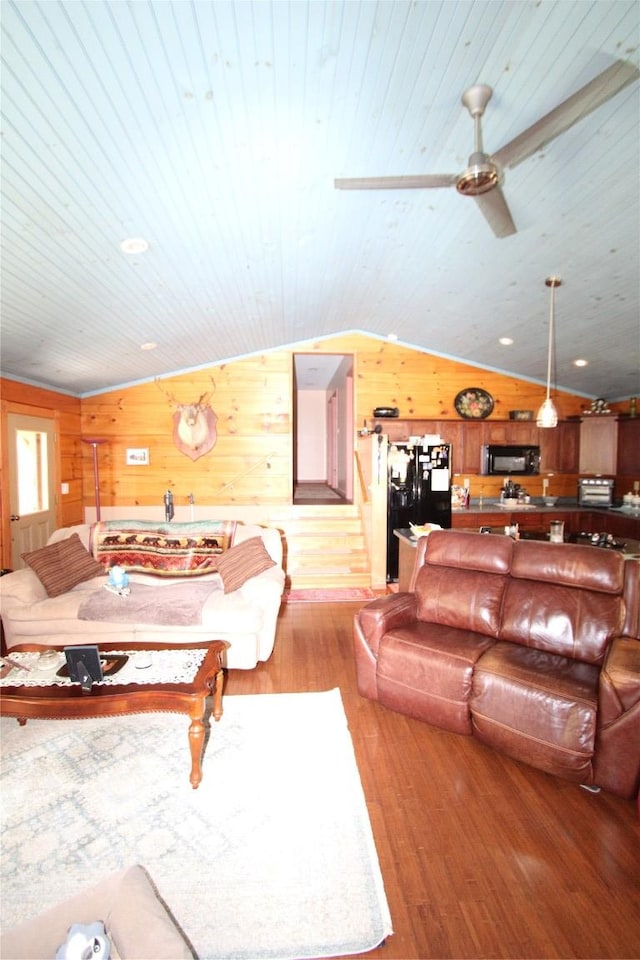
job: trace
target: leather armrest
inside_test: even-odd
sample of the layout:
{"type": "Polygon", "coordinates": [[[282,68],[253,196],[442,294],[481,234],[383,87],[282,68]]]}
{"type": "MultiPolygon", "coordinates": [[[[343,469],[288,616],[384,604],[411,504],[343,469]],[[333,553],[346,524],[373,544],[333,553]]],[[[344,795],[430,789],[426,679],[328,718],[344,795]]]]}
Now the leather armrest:
{"type": "Polygon", "coordinates": [[[415,621],[417,616],[417,603],[415,594],[404,592],[381,597],[367,603],[359,612],[356,617],[357,624],[360,634],[376,658],[382,637],[388,630],[407,625],[415,621]]]}
{"type": "Polygon", "coordinates": [[[640,787],[640,640],[628,637],[618,637],[610,645],[600,674],[599,687],[598,720],[594,761],[594,783],[624,798],[635,798],[640,787]]]}
{"type": "Polygon", "coordinates": [[[610,645],[600,674],[599,687],[599,727],[607,726],[629,710],[640,701],[640,640],[627,637],[617,637],[610,645]]]}

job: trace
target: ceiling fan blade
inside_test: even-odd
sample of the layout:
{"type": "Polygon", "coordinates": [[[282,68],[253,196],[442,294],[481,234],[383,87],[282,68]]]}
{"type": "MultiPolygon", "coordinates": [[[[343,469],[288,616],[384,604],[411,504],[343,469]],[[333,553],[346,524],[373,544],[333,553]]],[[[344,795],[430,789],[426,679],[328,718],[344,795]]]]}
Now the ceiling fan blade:
{"type": "Polygon", "coordinates": [[[416,175],[358,178],[334,179],[334,188],[351,190],[368,189],[437,188],[454,186],[458,178],[455,174],[444,174],[440,175],[416,175]]]}
{"type": "Polygon", "coordinates": [[[496,237],[501,238],[509,236],[517,232],[500,185],[483,194],[477,195],[474,198],[481,212],[489,224],[496,237]]]}
{"type": "Polygon", "coordinates": [[[513,167],[520,163],[595,110],[640,76],[640,71],[632,64],[625,61],[617,61],[557,107],[492,155],[492,159],[503,168],[513,167]]]}

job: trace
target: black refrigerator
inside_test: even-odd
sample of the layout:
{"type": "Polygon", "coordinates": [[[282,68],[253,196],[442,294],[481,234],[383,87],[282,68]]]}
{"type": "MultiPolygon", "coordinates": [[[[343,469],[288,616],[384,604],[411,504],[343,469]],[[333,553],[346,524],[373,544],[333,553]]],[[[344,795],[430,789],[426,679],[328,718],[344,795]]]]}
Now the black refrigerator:
{"type": "Polygon", "coordinates": [[[439,443],[431,445],[414,445],[407,443],[391,443],[388,449],[387,482],[387,582],[398,581],[399,540],[394,534],[394,529],[409,528],[410,523],[418,525],[429,522],[436,523],[445,528],[451,528],[451,444],[439,443]]]}

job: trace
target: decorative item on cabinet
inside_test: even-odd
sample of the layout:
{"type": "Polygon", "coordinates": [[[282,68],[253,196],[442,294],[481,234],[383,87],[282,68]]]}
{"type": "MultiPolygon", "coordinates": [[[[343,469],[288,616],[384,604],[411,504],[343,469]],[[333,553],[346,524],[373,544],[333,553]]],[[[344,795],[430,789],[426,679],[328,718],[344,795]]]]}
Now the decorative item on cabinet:
{"type": "Polygon", "coordinates": [[[463,419],[483,419],[489,416],[493,410],[494,404],[493,399],[489,393],[481,388],[471,387],[461,391],[457,394],[454,400],[454,405],[457,412],[463,419]]]}
{"type": "Polygon", "coordinates": [[[608,415],[612,413],[605,398],[597,398],[597,399],[592,400],[590,410],[586,411],[587,414],[600,415],[608,415]]]}

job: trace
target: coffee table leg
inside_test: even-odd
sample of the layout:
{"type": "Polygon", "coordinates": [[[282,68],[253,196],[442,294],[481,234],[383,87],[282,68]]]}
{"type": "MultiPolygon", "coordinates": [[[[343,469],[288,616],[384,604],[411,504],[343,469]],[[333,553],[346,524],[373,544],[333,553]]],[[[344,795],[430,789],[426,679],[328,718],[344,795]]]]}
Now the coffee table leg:
{"type": "Polygon", "coordinates": [[[202,779],[202,775],[201,762],[205,728],[203,721],[205,706],[205,700],[203,697],[193,708],[190,713],[191,721],[189,729],[189,741],[191,757],[191,765],[190,782],[194,790],[197,789],[202,779]]]}
{"type": "MultiPolygon", "coordinates": [[[[189,730],[189,741],[192,764],[190,778],[192,788],[196,790],[202,779],[201,761],[205,730],[204,720],[206,701],[204,697],[194,703],[190,711],[191,724],[189,730]]],[[[223,714],[222,699],[224,680],[224,671],[221,667],[215,675],[213,690],[213,715],[216,721],[219,721],[223,714]]]]}
{"type": "Polygon", "coordinates": [[[220,720],[223,714],[222,701],[222,697],[224,677],[224,670],[220,669],[215,676],[215,682],[213,694],[213,708],[212,712],[216,722],[220,720]]]}

